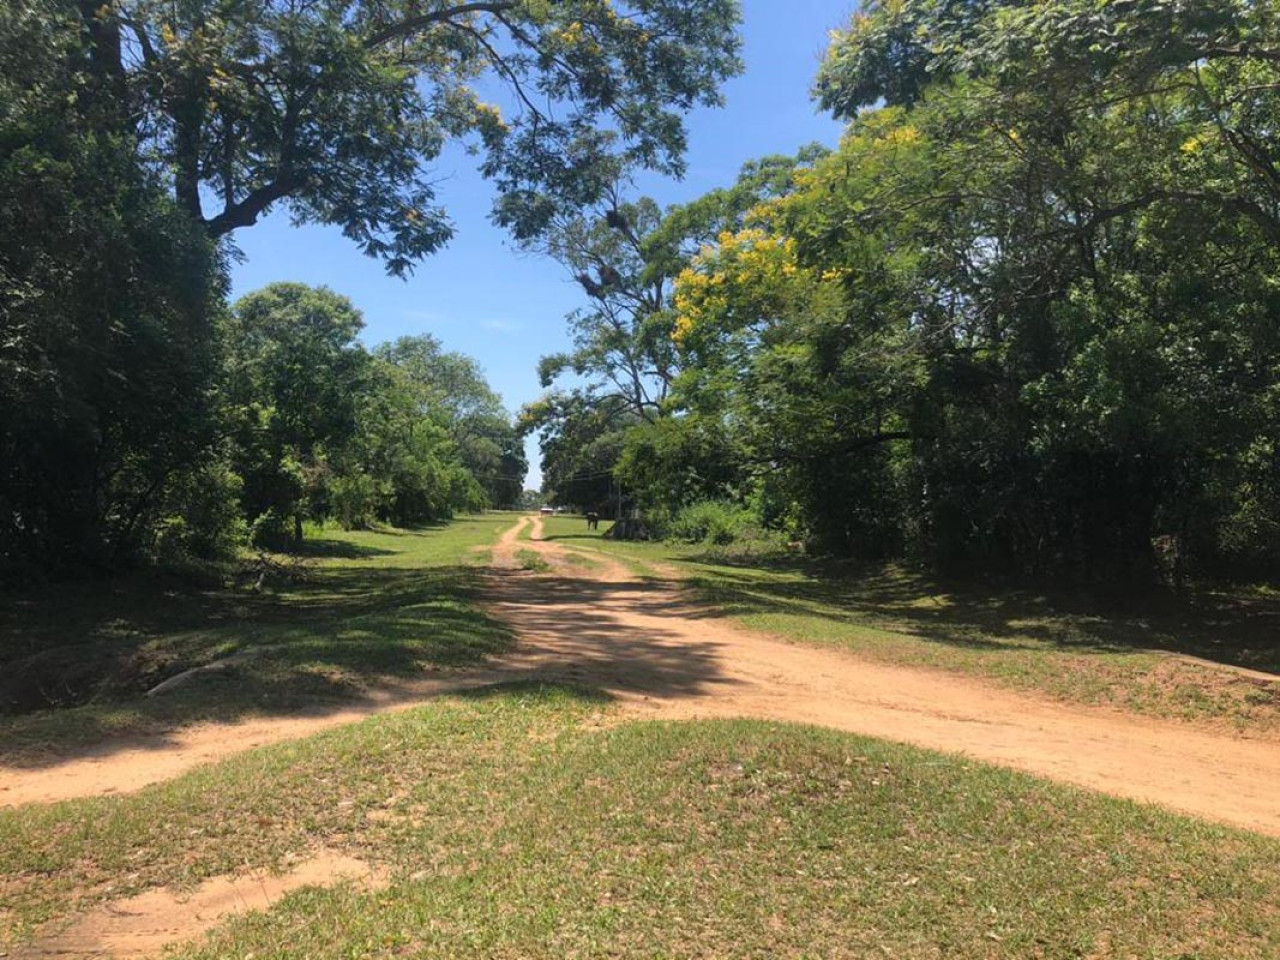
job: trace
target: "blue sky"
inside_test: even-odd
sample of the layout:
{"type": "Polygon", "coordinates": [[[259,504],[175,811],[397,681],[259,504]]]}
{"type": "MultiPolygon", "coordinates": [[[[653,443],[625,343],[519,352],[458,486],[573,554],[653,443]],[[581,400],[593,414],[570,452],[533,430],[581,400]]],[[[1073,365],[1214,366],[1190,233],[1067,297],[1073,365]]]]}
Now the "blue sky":
{"type": "MultiPolygon", "coordinates": [[[[541,393],[536,373],[537,358],[568,346],[563,316],[582,303],[580,292],[560,266],[548,260],[517,251],[505,233],[488,222],[493,193],[464,151],[451,149],[436,162],[439,197],[455,222],[455,237],[448,247],[422,264],[407,282],[387,277],[379,263],[365,257],[334,228],[291,226],[287,213],[278,211],[234,237],[246,259],[232,269],[233,296],[239,296],[273,281],[287,280],[327,286],[350,298],[365,316],[364,342],[372,344],[407,334],[431,333],[447,347],[475,357],[512,412],[541,393]]],[[[726,86],[727,107],[696,112],[689,117],[688,175],[678,182],[647,177],[639,181],[644,193],[666,204],[688,201],[716,187],[731,184],[744,161],[770,154],[791,152],[812,140],[834,145],[842,128],[817,110],[808,93],[831,29],[846,24],[856,0],[743,0],[745,73],[726,86]]],[[[541,480],[535,439],[530,438],[528,487],[539,487],[541,480]]]]}

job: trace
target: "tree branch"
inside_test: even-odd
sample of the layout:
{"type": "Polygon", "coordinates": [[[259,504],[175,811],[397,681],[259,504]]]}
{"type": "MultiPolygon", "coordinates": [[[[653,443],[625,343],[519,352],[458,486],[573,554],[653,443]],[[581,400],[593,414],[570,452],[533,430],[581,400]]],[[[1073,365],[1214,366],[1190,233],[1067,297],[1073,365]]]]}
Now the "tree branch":
{"type": "Polygon", "coordinates": [[[250,193],[238,203],[228,204],[218,216],[204,221],[206,233],[212,238],[216,239],[238,228],[253,225],[270,204],[288,195],[300,186],[301,182],[298,178],[288,175],[282,175],[270,183],[250,193]]]}
{"type": "Polygon", "coordinates": [[[461,4],[455,7],[425,13],[384,27],[365,38],[364,43],[367,48],[377,47],[390,41],[410,36],[427,27],[451,21],[457,17],[472,13],[488,13],[497,15],[516,7],[514,0],[489,0],[489,2],[474,2],[461,4]]]}

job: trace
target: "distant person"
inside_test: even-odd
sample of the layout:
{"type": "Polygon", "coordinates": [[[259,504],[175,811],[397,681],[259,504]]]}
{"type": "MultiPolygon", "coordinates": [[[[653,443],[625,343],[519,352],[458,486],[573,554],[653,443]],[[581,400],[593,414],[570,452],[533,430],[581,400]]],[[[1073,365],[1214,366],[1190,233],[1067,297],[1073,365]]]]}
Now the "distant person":
{"type": "Polygon", "coordinates": [[[599,516],[597,512],[591,511],[586,513],[586,518],[588,529],[598,529],[599,520],[599,516]]]}

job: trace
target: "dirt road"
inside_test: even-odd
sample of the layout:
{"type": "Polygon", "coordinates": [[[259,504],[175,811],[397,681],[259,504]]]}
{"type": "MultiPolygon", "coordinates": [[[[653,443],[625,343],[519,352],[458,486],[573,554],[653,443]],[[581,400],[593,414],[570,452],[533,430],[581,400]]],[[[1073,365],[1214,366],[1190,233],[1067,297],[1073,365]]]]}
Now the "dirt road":
{"type": "Polygon", "coordinates": [[[538,577],[514,572],[494,575],[492,610],[517,628],[523,642],[508,667],[523,663],[530,672],[557,676],[609,690],[637,712],[668,718],[746,716],[809,723],[962,754],[1119,796],[1158,803],[1198,816],[1280,836],[1280,748],[1274,743],[1236,738],[1104,709],[1062,705],[946,673],[874,664],[838,650],[797,644],[742,629],[695,602],[676,584],[639,583],[615,562],[595,571],[574,569],[571,554],[553,542],[541,541],[541,520],[527,518],[505,536],[495,558],[497,569],[511,568],[520,528],[532,522],[534,539],[518,547],[536,549],[552,566],[552,574],[538,577]]]}
{"type": "Polygon", "coordinates": [[[166,742],[99,757],[84,757],[35,771],[0,770],[0,803],[39,801],[136,788],[250,746],[296,737],[383,710],[404,708],[451,689],[522,678],[572,681],[612,692],[630,715],[679,719],[744,716],[810,723],[958,753],[1120,796],[1155,802],[1195,815],[1280,836],[1280,747],[1105,710],[1061,705],[948,674],[873,664],[837,650],[801,645],[747,631],[693,600],[678,584],[638,580],[621,565],[599,553],[582,554],[541,538],[541,520],[525,517],[505,533],[496,550],[489,589],[491,611],[511,624],[522,638],[516,650],[489,668],[430,683],[398,687],[378,700],[335,714],[185,730],[166,742]],[[535,549],[552,567],[545,573],[522,570],[517,552],[535,549]],[[534,540],[518,540],[531,523],[534,540]]]}

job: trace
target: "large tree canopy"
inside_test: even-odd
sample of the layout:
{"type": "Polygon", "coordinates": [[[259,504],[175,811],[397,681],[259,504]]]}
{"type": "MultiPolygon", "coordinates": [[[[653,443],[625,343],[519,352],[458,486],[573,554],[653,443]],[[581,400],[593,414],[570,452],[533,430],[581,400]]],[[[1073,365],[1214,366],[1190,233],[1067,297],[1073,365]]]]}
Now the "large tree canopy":
{"type": "Polygon", "coordinates": [[[912,107],[937,99],[945,89],[983,97],[983,109],[965,114],[966,132],[998,122],[1005,134],[1035,137],[1046,149],[1037,166],[1054,174],[1089,177],[1096,194],[1073,227],[1081,231],[1097,229],[1108,220],[1154,206],[1176,204],[1200,210],[1207,217],[1249,218],[1274,244],[1280,239],[1280,143],[1275,136],[1278,106],[1275,92],[1280,73],[1280,34],[1273,5],[1242,0],[1201,0],[1195,3],[1064,0],[1032,4],[1002,0],[967,3],[940,0],[874,1],[834,40],[816,87],[823,105],[845,119],[881,105],[912,107]],[[1088,164],[1081,126],[1106,116],[1133,124],[1134,130],[1110,129],[1094,146],[1125,161],[1125,178],[1116,178],[1106,164],[1088,164]]]}
{"type": "Polygon", "coordinates": [[[1280,418],[1280,294],[1280,154],[1274,134],[1280,115],[1280,29],[1269,5],[1230,0],[1182,3],[889,0],[868,3],[835,38],[816,88],[823,103],[850,123],[838,152],[794,173],[794,189],[764,199],[695,254],[675,281],[671,327],[676,345],[664,424],[629,431],[621,471],[673,510],[690,499],[729,498],[758,506],[762,518],[842,553],[907,556],[952,569],[1071,575],[1114,582],[1151,575],[1158,557],[1167,575],[1257,572],[1280,567],[1280,418]]]}
{"type": "Polygon", "coordinates": [[[222,297],[222,273],[211,245],[177,208],[127,136],[111,125],[115,104],[88,80],[77,24],[58,0],[36,0],[0,6],[0,574],[27,568],[107,566],[151,548],[167,515],[172,529],[191,518],[181,489],[207,490],[217,484],[198,475],[215,460],[212,391],[216,365],[211,323],[222,297]]]}
{"type": "Polygon", "coordinates": [[[685,137],[680,115],[695,105],[719,103],[719,84],[738,70],[737,0],[479,0],[122,0],[108,4],[77,0],[91,41],[95,76],[121,106],[121,122],[134,130],[170,174],[177,202],[215,238],[255,222],[273,203],[284,202],[298,221],[334,224],[394,273],[403,273],[450,237],[450,221],[436,201],[429,165],[449,139],[465,139],[483,152],[482,169],[499,187],[498,219],[523,237],[538,233],[558,210],[594,202],[621,171],[634,165],[679,174],[685,137]],[[503,108],[483,101],[478,89],[493,90],[503,108]]]}
{"type": "Polygon", "coordinates": [[[613,480],[648,491],[647,500],[670,499],[669,490],[707,489],[730,472],[708,452],[721,449],[691,421],[670,424],[668,399],[683,362],[675,339],[674,282],[700,250],[723,232],[738,228],[749,211],[761,202],[782,196],[794,188],[796,171],[826,153],[812,144],[795,157],[773,156],[746,164],[736,184],[664,211],[649,197],[627,202],[616,186],[599,206],[558,219],[534,247],[560,262],[580,286],[588,305],[568,315],[573,350],[541,358],[538,370],[545,388],[571,373],[578,382],[556,388],[523,411],[524,428],[543,432],[544,474],[562,501],[594,504],[617,494],[613,480]],[[645,451],[650,442],[669,452],[686,445],[681,476],[649,483],[646,466],[659,461],[645,451]],[[644,438],[632,437],[631,454],[624,457],[623,433],[643,427],[653,432],[644,438]],[[589,448],[589,463],[578,464],[574,458],[589,448]]]}

